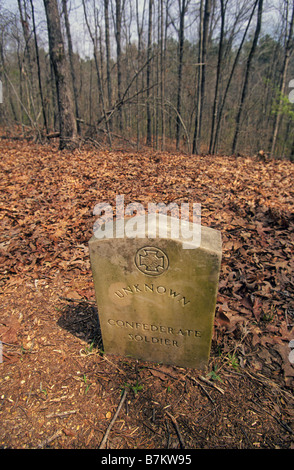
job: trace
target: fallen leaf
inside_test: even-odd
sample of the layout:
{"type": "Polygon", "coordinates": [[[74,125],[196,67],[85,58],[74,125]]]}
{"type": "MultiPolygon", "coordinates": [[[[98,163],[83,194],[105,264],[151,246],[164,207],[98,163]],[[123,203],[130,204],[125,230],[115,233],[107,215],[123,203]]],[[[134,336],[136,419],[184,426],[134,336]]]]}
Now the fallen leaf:
{"type": "Polygon", "coordinates": [[[158,371],[159,370],[154,370],[150,369],[151,374],[156,377],[160,378],[161,380],[166,381],[168,378],[168,376],[162,372],[158,371]]]}
{"type": "Polygon", "coordinates": [[[226,326],[230,324],[230,319],[220,310],[218,310],[216,317],[217,322],[222,326],[226,326]]]}

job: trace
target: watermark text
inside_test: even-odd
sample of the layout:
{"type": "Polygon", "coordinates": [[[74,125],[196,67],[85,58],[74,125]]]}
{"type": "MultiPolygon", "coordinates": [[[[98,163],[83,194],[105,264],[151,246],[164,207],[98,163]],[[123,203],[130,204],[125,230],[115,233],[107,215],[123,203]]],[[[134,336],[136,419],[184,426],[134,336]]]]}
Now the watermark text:
{"type": "Polygon", "coordinates": [[[191,208],[189,203],[181,203],[180,206],[176,203],[172,203],[166,204],[162,202],[158,203],[149,203],[147,211],[141,203],[136,202],[128,204],[125,209],[124,199],[124,195],[116,195],[115,218],[114,224],[114,208],[108,203],[99,203],[94,207],[93,214],[99,217],[96,221],[93,228],[94,236],[99,239],[108,238],[169,238],[178,239],[182,241],[184,249],[192,249],[200,246],[201,238],[201,205],[194,202],[191,208]],[[170,218],[166,217],[170,214],[170,218]]]}

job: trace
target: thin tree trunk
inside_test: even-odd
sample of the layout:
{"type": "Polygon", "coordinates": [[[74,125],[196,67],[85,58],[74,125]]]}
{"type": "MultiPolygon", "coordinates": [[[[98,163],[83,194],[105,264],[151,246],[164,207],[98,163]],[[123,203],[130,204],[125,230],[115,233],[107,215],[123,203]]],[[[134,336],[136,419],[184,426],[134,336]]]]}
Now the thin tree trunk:
{"type": "Polygon", "coordinates": [[[290,161],[294,162],[294,139],[293,137],[292,148],[290,154],[290,161]]]}
{"type": "Polygon", "coordinates": [[[35,45],[36,55],[37,65],[38,77],[39,87],[41,102],[42,110],[44,125],[46,130],[46,134],[50,133],[49,132],[46,113],[43,91],[41,76],[41,71],[39,55],[39,51],[38,47],[36,29],[35,20],[34,7],[33,2],[34,1],[30,0],[32,15],[33,29],[35,45]]]}
{"type": "Polygon", "coordinates": [[[105,35],[106,57],[106,66],[107,80],[108,102],[108,106],[110,110],[112,107],[112,87],[110,61],[111,57],[110,52],[110,42],[109,21],[109,0],[104,0],[104,6],[105,28],[105,35]]]}
{"type": "Polygon", "coordinates": [[[149,0],[149,12],[148,31],[148,35],[147,58],[148,62],[147,69],[147,104],[146,102],[147,110],[147,126],[146,143],[147,145],[151,145],[151,121],[150,98],[150,88],[151,66],[151,60],[150,62],[152,43],[152,14],[153,0],[149,0]]]}
{"type": "Polygon", "coordinates": [[[52,111],[53,115],[52,124],[54,131],[57,131],[59,125],[58,112],[57,93],[55,79],[53,66],[52,62],[51,57],[49,57],[50,73],[50,84],[52,96],[52,111]]]}
{"type": "Polygon", "coordinates": [[[62,4],[64,16],[66,32],[68,45],[68,52],[70,65],[70,69],[72,81],[74,97],[75,108],[75,112],[77,121],[77,130],[79,135],[81,134],[80,121],[80,116],[78,100],[78,94],[76,81],[76,77],[74,67],[74,56],[72,42],[69,19],[68,16],[67,4],[67,0],[62,0],[62,4]]]}
{"type": "MultiPolygon", "coordinates": [[[[155,81],[158,85],[160,82],[160,72],[161,74],[160,65],[160,53],[159,55],[160,47],[160,1],[158,1],[157,8],[157,46],[156,69],[156,79],[155,81]]],[[[155,123],[156,146],[156,150],[160,149],[159,148],[159,126],[160,104],[160,86],[156,86],[156,97],[154,97],[155,101],[156,116],[155,123]]]]}
{"type": "Polygon", "coordinates": [[[77,127],[74,112],[73,100],[70,88],[68,84],[68,67],[65,54],[60,22],[57,0],[43,0],[46,14],[48,30],[50,56],[52,61],[56,84],[59,115],[60,134],[59,149],[72,149],[76,148],[78,144],[77,133],[77,127]]]}
{"type": "Polygon", "coordinates": [[[161,129],[162,135],[161,150],[164,151],[165,149],[165,53],[166,49],[165,46],[164,21],[163,4],[163,0],[160,0],[161,13],[160,28],[161,26],[160,47],[160,66],[161,74],[160,72],[161,78],[160,82],[161,94],[161,129]]]}
{"type": "MultiPolygon", "coordinates": [[[[1,70],[3,73],[4,77],[4,81],[5,89],[8,90],[8,80],[6,72],[6,66],[3,48],[3,34],[1,38],[0,49],[0,56],[1,62],[0,66],[1,70]]],[[[9,100],[13,116],[13,117],[16,122],[18,121],[17,113],[14,105],[13,100],[11,96],[11,94],[9,91],[9,100]]],[[[2,101],[5,102],[5,99],[2,101]]]]}
{"type": "Polygon", "coordinates": [[[288,37],[286,42],[284,59],[283,64],[281,79],[280,86],[280,93],[278,106],[278,110],[275,116],[274,128],[271,149],[270,153],[272,158],[274,155],[278,132],[280,126],[281,116],[281,109],[283,97],[285,90],[287,72],[291,55],[291,51],[293,47],[293,34],[294,12],[294,3],[293,1],[292,10],[292,14],[289,29],[288,37]]]}
{"type": "Polygon", "coordinates": [[[89,117],[90,127],[92,124],[92,68],[93,70],[92,64],[92,60],[90,60],[90,78],[89,95],[89,117]]]}
{"type": "Polygon", "coordinates": [[[232,150],[232,154],[235,154],[240,130],[241,117],[247,93],[249,81],[249,76],[253,57],[256,49],[259,36],[261,28],[262,14],[263,4],[263,0],[259,0],[258,5],[257,22],[253,41],[252,45],[247,61],[245,76],[242,92],[241,99],[239,105],[236,121],[236,126],[235,133],[233,141],[232,150]]]}
{"type": "MultiPolygon", "coordinates": [[[[20,56],[20,45],[18,41],[17,50],[18,65],[19,73],[19,103],[23,103],[23,81],[24,70],[20,56]]],[[[20,116],[22,127],[22,132],[24,132],[25,115],[29,118],[29,117],[25,111],[23,106],[20,106],[20,116]]]]}
{"type": "MultiPolygon", "coordinates": [[[[36,114],[34,105],[33,94],[34,96],[33,90],[34,86],[33,75],[33,67],[32,54],[30,40],[30,36],[28,18],[25,1],[24,4],[24,13],[22,7],[21,0],[18,0],[18,5],[23,34],[25,41],[25,45],[26,45],[24,54],[24,58],[26,58],[26,73],[29,79],[23,82],[27,89],[27,109],[30,115],[32,109],[33,120],[36,121],[36,114]]],[[[23,89],[20,89],[20,97],[22,104],[24,98],[22,93],[23,89]]],[[[22,69],[20,74],[23,75],[22,69]]]]}
{"type": "Polygon", "coordinates": [[[215,134],[214,143],[212,151],[212,153],[215,153],[217,144],[221,121],[226,100],[228,93],[229,88],[240,56],[247,34],[249,28],[258,2],[258,0],[256,0],[249,19],[244,33],[235,58],[231,71],[226,87],[224,94],[219,111],[217,120],[217,124],[215,134]]]}
{"type": "Polygon", "coordinates": [[[93,44],[93,48],[95,64],[97,76],[98,86],[98,90],[99,90],[102,107],[103,118],[105,121],[106,126],[106,130],[110,147],[112,146],[111,133],[110,135],[109,123],[106,114],[104,96],[102,84],[100,71],[99,68],[99,63],[96,43],[95,38],[93,35],[89,24],[88,17],[86,10],[85,0],[82,0],[84,12],[85,19],[89,34],[93,44]]]}
{"type": "MultiPolygon", "coordinates": [[[[140,25],[139,12],[139,2],[140,1],[136,0],[136,15],[137,29],[138,45],[137,50],[138,48],[137,59],[137,65],[138,71],[141,67],[142,62],[141,58],[142,40],[143,27],[145,12],[145,4],[146,0],[144,0],[142,14],[142,19],[140,25]]],[[[140,108],[139,85],[139,73],[136,78],[136,90],[137,94],[136,105],[136,121],[137,141],[137,149],[139,149],[140,141],[140,108]]],[[[143,74],[142,77],[142,89],[144,88],[143,83],[143,74]]]]}
{"type": "Polygon", "coordinates": [[[184,43],[184,33],[185,17],[187,6],[186,0],[179,0],[180,16],[179,39],[179,47],[178,78],[177,101],[177,109],[176,132],[176,145],[177,151],[179,148],[180,139],[181,117],[181,109],[182,87],[182,73],[183,65],[184,43]]]}
{"type": "MultiPolygon", "coordinates": [[[[118,103],[122,102],[121,101],[121,1],[119,0],[115,0],[116,2],[116,29],[115,33],[116,38],[117,58],[117,91],[118,103]]],[[[121,107],[119,107],[118,112],[118,116],[119,120],[118,124],[120,132],[122,132],[123,128],[122,121],[122,111],[121,107]]]]}
{"type": "Polygon", "coordinates": [[[211,0],[206,0],[205,5],[204,17],[203,19],[204,23],[203,30],[203,48],[202,59],[203,63],[202,66],[201,89],[201,100],[200,104],[201,108],[200,110],[199,133],[199,139],[201,139],[202,124],[203,114],[204,101],[205,97],[206,74],[207,47],[208,45],[209,22],[211,10],[211,0]]]}
{"type": "Polygon", "coordinates": [[[221,10],[221,28],[219,46],[218,57],[217,70],[215,90],[214,103],[213,108],[212,121],[210,141],[209,152],[211,155],[214,144],[215,125],[217,116],[218,108],[218,96],[222,63],[223,51],[224,26],[225,24],[225,9],[224,0],[220,0],[221,10]]]}
{"type": "Polygon", "coordinates": [[[206,56],[207,52],[207,42],[208,36],[209,22],[211,7],[211,0],[205,0],[205,8],[203,14],[203,0],[201,0],[200,9],[200,28],[199,51],[199,72],[198,77],[197,96],[196,113],[192,153],[199,153],[200,149],[200,145],[202,124],[202,119],[204,99],[205,87],[206,56]]]}

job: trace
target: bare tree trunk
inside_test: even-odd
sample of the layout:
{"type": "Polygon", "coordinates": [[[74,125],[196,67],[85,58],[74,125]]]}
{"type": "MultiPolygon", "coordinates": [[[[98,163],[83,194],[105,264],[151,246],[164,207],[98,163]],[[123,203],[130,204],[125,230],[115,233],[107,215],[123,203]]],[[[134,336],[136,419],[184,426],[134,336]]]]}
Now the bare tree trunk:
{"type": "Polygon", "coordinates": [[[249,75],[251,67],[253,57],[256,49],[261,27],[262,15],[263,4],[263,0],[259,0],[258,5],[257,22],[253,41],[251,49],[248,57],[247,62],[245,77],[242,92],[241,99],[239,105],[236,121],[236,126],[235,133],[233,141],[232,150],[233,155],[236,151],[240,128],[241,117],[244,104],[247,94],[249,79],[249,75]]]}
{"type": "Polygon", "coordinates": [[[151,60],[150,62],[152,43],[152,14],[153,0],[149,0],[149,12],[148,31],[148,35],[147,58],[148,62],[147,67],[147,104],[146,102],[147,110],[147,128],[146,143],[147,145],[151,145],[151,122],[150,99],[150,87],[151,65],[151,60]]]}
{"type": "Polygon", "coordinates": [[[92,60],[90,60],[90,76],[89,93],[89,119],[90,127],[92,124],[92,68],[93,70],[92,64],[92,60]]]}
{"type": "Polygon", "coordinates": [[[105,34],[106,56],[106,62],[107,80],[108,102],[108,106],[110,110],[112,107],[112,85],[110,67],[110,42],[109,21],[109,0],[104,0],[104,6],[105,28],[105,34]]]}
{"type": "Polygon", "coordinates": [[[286,42],[284,59],[280,84],[280,94],[279,99],[278,110],[275,116],[274,128],[271,149],[271,157],[275,156],[274,155],[276,145],[277,137],[281,119],[281,111],[282,101],[285,90],[287,72],[291,55],[293,48],[293,34],[294,12],[294,3],[293,1],[292,10],[292,14],[290,23],[289,28],[288,37],[286,42]]]}
{"type": "MultiPolygon", "coordinates": [[[[160,52],[159,54],[160,48],[160,13],[160,1],[158,1],[157,8],[157,45],[156,68],[156,77],[155,81],[158,85],[160,83],[160,52]]],[[[155,119],[155,126],[156,146],[156,150],[158,150],[159,146],[159,118],[160,110],[159,112],[160,104],[160,87],[158,86],[156,88],[156,96],[154,96],[155,106],[155,110],[156,114],[155,119]]]]}
{"type": "MultiPolygon", "coordinates": [[[[139,0],[136,0],[136,15],[137,31],[138,43],[137,50],[138,48],[137,59],[137,65],[138,71],[141,67],[142,63],[141,55],[142,49],[142,38],[144,21],[146,0],[143,3],[141,23],[139,16],[139,0]]],[[[140,102],[139,104],[140,99],[139,94],[139,81],[140,75],[139,77],[139,73],[136,78],[136,90],[137,94],[136,105],[136,120],[137,142],[137,149],[139,149],[140,141],[140,102]]],[[[142,90],[144,87],[144,80],[143,73],[141,78],[142,82],[142,90]]]]}
{"type": "Polygon", "coordinates": [[[193,147],[192,152],[197,154],[200,150],[200,144],[202,124],[202,119],[205,89],[206,67],[207,45],[208,37],[209,21],[211,9],[211,0],[205,0],[205,4],[204,15],[203,12],[203,0],[201,0],[200,9],[200,34],[199,57],[199,76],[198,80],[197,101],[194,136],[193,139],[193,147]]]}
{"type": "MultiPolygon", "coordinates": [[[[25,85],[27,89],[27,109],[30,114],[32,109],[33,119],[36,125],[36,114],[34,104],[34,90],[33,69],[32,52],[31,47],[29,25],[28,20],[28,16],[25,2],[23,3],[24,11],[22,5],[21,0],[18,0],[18,5],[23,34],[25,41],[25,46],[26,44],[24,55],[27,70],[25,72],[30,80],[25,80],[25,85]]],[[[21,100],[23,103],[22,89],[20,95],[21,100]]],[[[21,66],[21,75],[23,75],[23,71],[21,66]]]]}
{"type": "MultiPolygon", "coordinates": [[[[4,81],[5,89],[7,90],[9,89],[8,84],[7,74],[5,70],[6,68],[4,53],[3,48],[3,34],[1,35],[0,50],[0,60],[1,58],[0,68],[1,72],[3,72],[4,77],[4,81]]],[[[18,117],[17,114],[12,97],[11,98],[11,94],[9,91],[9,100],[12,112],[13,117],[16,123],[18,121],[18,117]]]]}
{"type": "Polygon", "coordinates": [[[196,81],[197,81],[196,86],[196,110],[195,123],[193,141],[192,152],[193,154],[198,153],[199,127],[200,117],[200,113],[201,105],[200,107],[201,95],[201,91],[202,69],[202,55],[203,33],[203,0],[201,0],[200,4],[200,8],[199,35],[198,59],[198,67],[196,81]]]}
{"type": "Polygon", "coordinates": [[[204,102],[205,95],[206,73],[207,48],[208,44],[209,21],[210,17],[211,9],[211,0],[206,0],[205,4],[204,19],[203,17],[204,22],[203,31],[203,45],[202,62],[203,60],[202,68],[201,91],[201,100],[200,104],[201,104],[199,128],[199,138],[201,138],[202,122],[204,102]]]}
{"type": "Polygon", "coordinates": [[[290,154],[290,161],[294,162],[294,140],[293,138],[292,148],[290,154]]]}
{"type": "Polygon", "coordinates": [[[99,64],[97,48],[96,41],[94,36],[91,30],[86,9],[85,0],[82,0],[85,18],[86,24],[93,44],[93,48],[95,64],[97,76],[98,86],[98,88],[102,105],[102,110],[103,118],[105,121],[106,126],[106,130],[110,147],[112,146],[111,133],[110,135],[109,123],[106,114],[104,96],[103,88],[102,84],[101,75],[99,68],[99,64]]]}
{"type": "Polygon", "coordinates": [[[46,130],[46,134],[50,133],[49,132],[46,113],[45,103],[44,99],[42,83],[41,76],[41,71],[39,55],[39,51],[38,47],[36,30],[35,19],[34,9],[33,2],[34,1],[30,0],[32,15],[33,28],[35,45],[36,55],[37,65],[38,75],[39,89],[41,101],[42,110],[44,125],[46,130]]]}
{"type": "Polygon", "coordinates": [[[212,151],[214,154],[216,151],[217,144],[221,121],[226,100],[228,93],[229,88],[240,56],[251,22],[258,2],[258,0],[256,0],[249,19],[244,33],[235,58],[230,74],[226,87],[221,103],[217,119],[217,123],[214,140],[214,143],[212,151]]]}
{"type": "MultiPolygon", "coordinates": [[[[122,102],[121,101],[121,1],[119,0],[115,0],[116,2],[116,31],[115,31],[117,51],[117,91],[118,103],[122,102]]],[[[119,106],[118,113],[119,120],[118,124],[120,132],[122,132],[123,128],[122,121],[122,110],[119,106]]]]}
{"type": "Polygon", "coordinates": [[[160,28],[161,26],[160,47],[160,66],[161,72],[160,74],[161,78],[160,82],[161,94],[161,127],[162,137],[161,150],[165,150],[165,61],[166,57],[165,56],[166,52],[165,41],[166,33],[165,35],[166,28],[164,28],[164,17],[163,0],[160,0],[161,15],[160,28]]]}
{"type": "Polygon", "coordinates": [[[75,119],[72,95],[68,82],[68,66],[65,54],[60,22],[57,0],[43,0],[46,14],[48,30],[50,56],[52,61],[56,84],[59,115],[60,134],[59,149],[73,149],[77,147],[78,143],[76,119],[75,119]]]}
{"type": "Polygon", "coordinates": [[[67,0],[62,0],[62,4],[65,23],[67,39],[68,43],[68,52],[70,64],[70,69],[72,81],[74,97],[75,111],[77,122],[77,130],[79,135],[81,134],[80,121],[80,117],[78,99],[78,94],[76,82],[76,78],[74,66],[74,56],[72,42],[70,27],[68,15],[67,4],[67,0]]]}
{"type": "Polygon", "coordinates": [[[212,121],[210,141],[209,152],[211,155],[213,148],[214,144],[215,130],[215,125],[217,116],[218,108],[218,96],[222,63],[223,51],[224,26],[225,24],[225,7],[224,0],[220,0],[221,8],[221,28],[219,45],[218,58],[217,70],[215,90],[214,103],[213,108],[212,121]]]}
{"type": "Polygon", "coordinates": [[[177,101],[177,109],[176,132],[176,145],[177,151],[179,148],[180,137],[181,119],[181,109],[182,87],[182,73],[183,65],[184,43],[184,34],[185,16],[187,9],[187,0],[179,0],[180,17],[179,38],[179,47],[178,70],[178,78],[177,101]]]}

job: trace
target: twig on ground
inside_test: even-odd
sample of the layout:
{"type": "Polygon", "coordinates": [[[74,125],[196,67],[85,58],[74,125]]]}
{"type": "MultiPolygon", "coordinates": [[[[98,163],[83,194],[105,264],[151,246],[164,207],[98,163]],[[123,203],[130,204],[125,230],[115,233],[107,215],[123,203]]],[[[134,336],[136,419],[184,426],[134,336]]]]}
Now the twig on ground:
{"type": "Polygon", "coordinates": [[[127,390],[125,389],[123,393],[119,404],[115,414],[109,425],[103,438],[100,445],[99,449],[104,449],[108,438],[108,436],[118,416],[124,402],[126,398],[127,394],[127,390]]]}
{"type": "Polygon", "coordinates": [[[255,400],[251,399],[252,403],[253,403],[263,410],[263,412],[267,413],[270,416],[277,421],[277,423],[281,425],[285,430],[291,434],[293,434],[293,430],[285,423],[279,418],[278,418],[271,413],[265,409],[265,407],[261,405],[255,400]]]}
{"type": "Polygon", "coordinates": [[[149,424],[144,421],[142,421],[142,424],[148,428],[149,429],[156,434],[160,435],[161,437],[161,435],[162,434],[157,431],[149,424]]]}
{"type": "Polygon", "coordinates": [[[184,450],[185,446],[179,427],[176,418],[167,411],[164,412],[170,417],[170,418],[176,430],[179,440],[181,447],[182,448],[183,448],[184,450]]]}
{"type": "Polygon", "coordinates": [[[68,416],[68,415],[77,413],[77,410],[71,410],[69,411],[53,413],[46,415],[46,418],[58,417],[62,418],[68,416]]]}
{"type": "Polygon", "coordinates": [[[119,370],[119,371],[125,375],[125,372],[121,369],[113,362],[110,359],[109,360],[105,354],[103,356],[103,360],[105,360],[114,367],[119,370]]]}
{"type": "Polygon", "coordinates": [[[279,392],[285,397],[286,396],[289,398],[293,399],[293,394],[281,388],[279,385],[268,378],[259,373],[256,373],[256,374],[251,371],[250,373],[246,370],[243,371],[252,379],[271,389],[274,389],[279,392]]]}
{"type": "Polygon", "coordinates": [[[196,424],[198,424],[204,420],[207,419],[207,418],[210,414],[214,412],[218,409],[219,405],[215,405],[215,407],[209,411],[210,412],[200,418],[196,421],[196,424]]]}
{"type": "Polygon", "coordinates": [[[198,380],[191,376],[187,376],[188,378],[198,384],[201,389],[212,403],[214,404],[215,403],[213,399],[211,397],[207,391],[204,387],[198,380]]]}
{"type": "Polygon", "coordinates": [[[226,393],[224,391],[224,390],[213,383],[209,380],[202,376],[199,376],[200,380],[202,380],[204,382],[217,390],[222,394],[226,393]]]}
{"type": "Polygon", "coordinates": [[[59,437],[60,437],[63,431],[61,430],[59,430],[49,438],[45,440],[38,445],[38,448],[42,448],[44,447],[59,437]]]}
{"type": "Polygon", "coordinates": [[[82,297],[79,299],[72,298],[61,296],[59,296],[60,301],[61,300],[64,300],[69,302],[84,303],[94,303],[97,301],[86,299],[82,297]]]}
{"type": "Polygon", "coordinates": [[[166,448],[169,449],[170,439],[170,432],[167,419],[165,419],[166,428],[167,432],[167,441],[166,448]]]}

